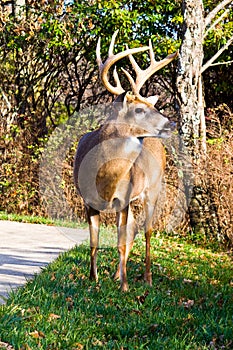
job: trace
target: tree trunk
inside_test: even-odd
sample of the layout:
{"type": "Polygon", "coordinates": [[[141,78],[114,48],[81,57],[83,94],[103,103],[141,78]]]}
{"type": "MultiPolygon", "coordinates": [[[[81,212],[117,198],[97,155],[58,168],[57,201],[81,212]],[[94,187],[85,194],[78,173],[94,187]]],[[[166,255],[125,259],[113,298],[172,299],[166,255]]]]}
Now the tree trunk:
{"type": "Polygon", "coordinates": [[[213,190],[210,179],[205,173],[206,159],[206,127],[205,122],[202,74],[211,65],[220,63],[214,63],[224,50],[225,50],[233,43],[233,37],[230,37],[224,45],[203,65],[203,40],[207,35],[207,33],[218,25],[229,11],[232,0],[223,0],[204,18],[203,0],[183,0],[183,14],[184,18],[183,31],[183,40],[180,52],[180,57],[178,65],[177,80],[177,96],[180,120],[179,127],[181,144],[189,155],[192,161],[193,167],[183,163],[183,182],[187,200],[190,225],[194,233],[209,234],[212,228],[216,234],[220,234],[220,231],[217,218],[218,216],[216,204],[214,202],[213,190]],[[221,11],[226,8],[224,12],[220,15],[219,11],[221,11]],[[214,20],[218,13],[218,18],[214,20]]]}
{"type": "Polygon", "coordinates": [[[26,0],[16,0],[14,1],[13,2],[13,12],[14,16],[20,19],[22,19],[24,17],[25,13],[26,0]]]}
{"type": "MultiPolygon", "coordinates": [[[[200,137],[203,136],[200,130],[203,126],[204,106],[203,102],[202,89],[201,72],[203,60],[203,43],[204,21],[204,13],[202,0],[183,0],[183,14],[184,18],[183,31],[183,40],[180,52],[180,57],[178,65],[177,80],[177,95],[180,119],[179,124],[179,130],[181,138],[182,147],[186,149],[194,165],[198,162],[200,151],[200,137]]],[[[192,166],[188,166],[184,163],[183,177],[185,193],[189,210],[189,219],[192,229],[199,232],[201,231],[202,216],[201,213],[201,204],[199,200],[199,192],[195,190],[199,189],[192,166]]]]}
{"type": "Polygon", "coordinates": [[[183,41],[180,52],[180,57],[178,66],[177,85],[178,98],[180,119],[180,123],[179,127],[181,136],[185,146],[188,147],[190,154],[196,159],[199,153],[200,122],[204,107],[202,103],[202,97],[199,104],[198,87],[200,84],[200,80],[203,57],[203,32],[204,28],[203,5],[202,0],[183,0],[183,12],[184,18],[183,37],[183,41]]]}

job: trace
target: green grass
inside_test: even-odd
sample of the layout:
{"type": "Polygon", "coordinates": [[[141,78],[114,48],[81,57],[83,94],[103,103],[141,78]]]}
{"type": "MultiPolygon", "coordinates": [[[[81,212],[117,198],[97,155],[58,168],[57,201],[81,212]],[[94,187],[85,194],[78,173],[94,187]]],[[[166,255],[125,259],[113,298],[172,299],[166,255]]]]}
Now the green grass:
{"type": "Polygon", "coordinates": [[[78,222],[59,219],[46,218],[41,216],[20,215],[20,214],[7,213],[3,211],[0,211],[0,220],[5,220],[21,222],[25,223],[40,224],[56,226],[60,226],[73,228],[82,227],[87,227],[87,224],[78,222]]]}
{"type": "Polygon", "coordinates": [[[233,349],[233,281],[232,260],[227,253],[204,249],[174,238],[163,236],[152,238],[152,257],[153,287],[149,288],[142,280],[144,268],[144,239],[138,235],[128,263],[129,292],[123,294],[119,289],[119,283],[113,281],[111,277],[117,267],[118,257],[116,248],[100,249],[98,258],[99,276],[99,283],[91,282],[88,277],[89,273],[89,245],[82,245],[62,255],[22,288],[12,294],[5,305],[0,307],[0,341],[10,343],[16,350],[57,349],[71,350],[92,349],[139,349],[164,350],[228,349],[233,349]]]}

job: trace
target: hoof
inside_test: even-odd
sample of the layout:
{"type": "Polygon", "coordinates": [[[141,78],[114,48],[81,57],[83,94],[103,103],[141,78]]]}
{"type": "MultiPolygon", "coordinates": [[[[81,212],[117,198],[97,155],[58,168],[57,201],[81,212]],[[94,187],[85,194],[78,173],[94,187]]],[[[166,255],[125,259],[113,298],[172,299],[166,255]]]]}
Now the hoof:
{"type": "Polygon", "coordinates": [[[118,270],[117,270],[115,274],[114,273],[113,278],[115,281],[120,279],[120,274],[118,270]]]}
{"type": "Polygon", "coordinates": [[[114,275],[113,276],[114,281],[115,280],[119,280],[120,278],[120,265],[118,265],[117,269],[114,275]]]}
{"type": "Polygon", "coordinates": [[[121,285],[121,291],[123,292],[127,292],[129,290],[128,283],[124,283],[122,284],[121,285]]]}

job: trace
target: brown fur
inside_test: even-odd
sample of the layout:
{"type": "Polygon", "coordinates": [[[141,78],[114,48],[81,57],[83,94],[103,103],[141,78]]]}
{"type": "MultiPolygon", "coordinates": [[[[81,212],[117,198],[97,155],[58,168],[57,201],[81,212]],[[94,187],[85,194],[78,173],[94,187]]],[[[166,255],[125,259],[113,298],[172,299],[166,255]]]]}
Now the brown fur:
{"type": "Polygon", "coordinates": [[[80,141],[76,155],[74,167],[74,177],[76,185],[85,202],[91,237],[91,269],[90,276],[97,280],[96,256],[98,245],[99,219],[99,212],[103,210],[114,209],[117,213],[118,239],[118,247],[120,258],[120,263],[115,278],[120,277],[122,290],[127,290],[128,286],[126,274],[126,263],[136,232],[136,225],[132,213],[130,203],[139,197],[143,199],[146,215],[145,227],[146,241],[146,266],[145,279],[150,285],[152,281],[150,270],[150,238],[152,231],[152,216],[160,190],[165,166],[165,154],[163,145],[157,137],[162,132],[169,133],[168,120],[157,111],[151,105],[128,99],[122,96],[121,102],[118,101],[111,115],[99,129],[84,136],[80,141]],[[144,112],[138,117],[136,112],[139,106],[144,112]]]}
{"type": "Polygon", "coordinates": [[[170,126],[168,120],[157,111],[153,106],[158,97],[152,96],[146,99],[140,95],[140,89],[150,76],[173,60],[177,56],[177,52],[160,61],[155,61],[151,40],[148,47],[129,49],[114,55],[113,50],[117,31],[113,34],[110,46],[108,59],[103,64],[100,53],[100,38],[98,41],[96,53],[101,79],[107,90],[113,94],[118,96],[113,105],[112,112],[104,125],[97,130],[84,136],[80,141],[76,155],[74,167],[74,173],[75,183],[85,203],[90,232],[91,262],[90,277],[98,280],[96,259],[97,255],[99,230],[99,215],[101,210],[112,209],[116,210],[118,234],[118,248],[120,263],[114,278],[120,278],[122,291],[128,290],[126,267],[128,256],[133,243],[136,232],[136,227],[131,208],[131,203],[139,196],[143,199],[146,217],[145,224],[146,250],[146,262],[145,279],[148,284],[153,284],[150,269],[150,240],[152,232],[152,219],[154,210],[159,194],[165,166],[165,155],[163,147],[157,137],[165,137],[169,134],[170,126]],[[132,77],[126,70],[122,69],[129,81],[132,89],[132,93],[125,93],[122,87],[116,69],[113,74],[116,86],[111,85],[108,79],[108,73],[112,65],[122,58],[128,56],[136,74],[135,82],[132,77]],[[147,69],[143,70],[138,66],[132,55],[149,49],[151,63],[147,69]]]}

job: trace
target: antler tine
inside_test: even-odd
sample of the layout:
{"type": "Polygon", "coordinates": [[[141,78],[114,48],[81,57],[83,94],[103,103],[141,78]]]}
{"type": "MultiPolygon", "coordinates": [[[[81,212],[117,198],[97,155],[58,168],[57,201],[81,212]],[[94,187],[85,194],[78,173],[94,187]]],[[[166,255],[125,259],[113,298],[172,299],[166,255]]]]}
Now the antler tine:
{"type": "Polygon", "coordinates": [[[136,79],[135,83],[132,77],[126,70],[122,69],[126,75],[131,85],[134,94],[140,96],[139,92],[142,87],[147,80],[157,71],[162,68],[173,60],[178,55],[178,51],[170,55],[169,55],[164,59],[160,61],[156,62],[155,59],[152,44],[150,39],[149,42],[149,49],[150,61],[151,61],[150,65],[147,69],[143,70],[140,68],[132,55],[129,55],[129,58],[133,68],[134,68],[136,75],[136,79]]]}
{"type": "MultiPolygon", "coordinates": [[[[132,66],[135,71],[136,75],[136,77],[141,76],[143,72],[142,70],[137,63],[132,54],[131,54],[128,56],[130,60],[132,66]]],[[[122,69],[123,73],[124,72],[128,79],[132,88],[133,94],[136,90],[136,82],[135,84],[134,80],[128,71],[123,68],[122,69]]],[[[126,46],[127,48],[128,50],[128,46],[126,46]]]]}
{"type": "Polygon", "coordinates": [[[147,50],[149,50],[149,46],[141,47],[140,48],[128,49],[124,51],[114,55],[113,50],[115,42],[116,34],[117,36],[118,31],[115,31],[112,37],[111,43],[109,49],[109,55],[106,61],[103,63],[101,59],[100,48],[100,37],[97,44],[96,51],[97,62],[99,69],[102,82],[108,91],[116,95],[119,95],[125,91],[122,87],[117,73],[115,70],[114,75],[114,79],[117,85],[116,87],[112,86],[109,81],[108,78],[108,73],[113,64],[114,64],[119,60],[127,56],[140,52],[147,50]]]}
{"type": "Polygon", "coordinates": [[[116,37],[119,31],[120,30],[116,30],[112,36],[111,42],[109,48],[108,57],[114,56],[114,51],[113,53],[114,49],[114,46],[116,37]]]}
{"type": "Polygon", "coordinates": [[[115,66],[113,73],[114,80],[116,84],[117,89],[118,88],[121,88],[121,84],[117,71],[116,67],[115,66]]]}
{"type": "Polygon", "coordinates": [[[149,40],[149,49],[150,61],[151,61],[150,65],[147,69],[143,70],[138,67],[137,62],[136,64],[138,68],[136,70],[136,80],[134,90],[133,92],[137,95],[139,95],[139,92],[146,81],[156,72],[167,65],[169,63],[175,58],[177,57],[178,53],[178,51],[172,54],[167,56],[167,57],[160,61],[156,62],[152,45],[151,40],[149,40]]]}
{"type": "Polygon", "coordinates": [[[100,71],[102,68],[103,64],[101,58],[100,49],[101,43],[101,39],[99,36],[96,48],[96,61],[98,65],[100,71]]]}
{"type": "Polygon", "coordinates": [[[149,48],[150,61],[154,63],[156,63],[155,58],[155,57],[154,53],[151,39],[149,39],[149,46],[150,50],[149,48]]]}

